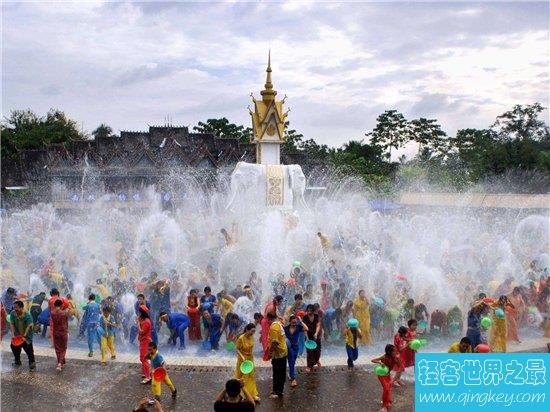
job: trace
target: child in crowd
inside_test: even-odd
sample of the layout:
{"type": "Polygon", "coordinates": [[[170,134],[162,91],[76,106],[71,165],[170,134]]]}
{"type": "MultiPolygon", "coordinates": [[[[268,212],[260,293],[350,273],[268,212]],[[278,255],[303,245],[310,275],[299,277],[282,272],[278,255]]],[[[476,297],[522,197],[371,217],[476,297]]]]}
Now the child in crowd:
{"type": "Polygon", "coordinates": [[[361,339],[363,335],[361,331],[358,327],[359,323],[354,319],[350,319],[347,323],[347,327],[345,330],[345,343],[347,355],[348,356],[347,360],[348,370],[352,371],[354,366],[353,361],[357,360],[358,356],[358,339],[361,339]]]}
{"type": "Polygon", "coordinates": [[[381,412],[387,412],[392,403],[392,387],[391,370],[401,370],[401,362],[397,348],[393,345],[387,344],[385,348],[385,353],[383,356],[373,359],[371,362],[386,366],[388,368],[388,372],[386,375],[378,376],[380,382],[382,387],[382,407],[381,412]]]}
{"type": "Polygon", "coordinates": [[[165,383],[169,388],[171,390],[172,398],[175,399],[177,395],[177,391],[170,378],[167,372],[165,372],[164,380],[156,380],[154,371],[158,368],[162,368],[165,369],[165,362],[163,357],[158,351],[157,345],[153,342],[150,342],[148,346],[147,358],[150,360],[151,367],[153,371],[152,376],[151,386],[153,395],[156,400],[160,400],[161,390],[161,383],[165,383]]]}
{"type": "Polygon", "coordinates": [[[100,334],[101,336],[101,364],[106,366],[106,356],[108,350],[111,354],[111,358],[112,360],[116,359],[115,338],[115,331],[116,325],[114,316],[111,313],[111,308],[108,306],[104,307],[102,312],[102,316],[100,320],[100,326],[102,329],[100,334]]]}

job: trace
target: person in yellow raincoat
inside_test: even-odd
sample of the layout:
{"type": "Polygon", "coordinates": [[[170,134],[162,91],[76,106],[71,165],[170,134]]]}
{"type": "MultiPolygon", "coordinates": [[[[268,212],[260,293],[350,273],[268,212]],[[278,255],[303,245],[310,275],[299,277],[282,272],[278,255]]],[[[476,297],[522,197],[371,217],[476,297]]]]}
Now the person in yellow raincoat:
{"type": "Polygon", "coordinates": [[[217,300],[215,304],[218,308],[219,313],[222,318],[225,319],[227,315],[231,312],[233,307],[233,303],[228,298],[225,292],[226,291],[222,291],[217,294],[217,300]]]}
{"type": "Polygon", "coordinates": [[[370,314],[369,307],[369,302],[367,298],[364,290],[360,290],[357,298],[353,302],[354,317],[358,320],[361,327],[361,336],[359,340],[363,345],[372,345],[371,328],[370,314]]]}
{"type": "Polygon", "coordinates": [[[67,294],[66,297],[68,305],[68,312],[70,317],[76,317],[78,324],[80,323],[80,315],[79,311],[74,302],[71,294],[67,294]]]}
{"type": "Polygon", "coordinates": [[[243,334],[238,337],[236,344],[237,360],[235,376],[238,379],[242,379],[246,389],[254,399],[256,402],[260,401],[258,394],[257,386],[255,380],[255,374],[254,370],[250,373],[246,375],[242,374],[240,368],[242,361],[247,360],[254,361],[253,356],[253,352],[255,328],[255,323],[249,323],[245,328],[243,334]]]}
{"type": "Polygon", "coordinates": [[[493,311],[492,320],[492,324],[490,332],[489,345],[492,352],[499,352],[503,353],[507,352],[507,347],[506,343],[507,337],[507,325],[505,316],[501,317],[496,316],[495,311],[499,309],[505,311],[507,306],[514,308],[505,295],[501,295],[497,302],[490,306],[493,311]]]}

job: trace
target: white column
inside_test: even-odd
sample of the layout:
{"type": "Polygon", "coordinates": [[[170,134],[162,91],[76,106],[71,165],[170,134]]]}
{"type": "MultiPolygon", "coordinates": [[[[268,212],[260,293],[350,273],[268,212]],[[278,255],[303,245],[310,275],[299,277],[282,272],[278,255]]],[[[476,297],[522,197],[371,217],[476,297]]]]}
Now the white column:
{"type": "Polygon", "coordinates": [[[260,158],[258,159],[258,163],[265,165],[280,165],[280,143],[259,143],[259,154],[260,158]]]}

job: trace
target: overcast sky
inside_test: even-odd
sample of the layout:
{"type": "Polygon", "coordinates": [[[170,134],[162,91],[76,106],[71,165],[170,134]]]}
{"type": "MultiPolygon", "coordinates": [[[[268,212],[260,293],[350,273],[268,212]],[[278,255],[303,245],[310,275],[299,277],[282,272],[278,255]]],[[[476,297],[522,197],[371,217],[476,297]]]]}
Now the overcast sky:
{"type": "Polygon", "coordinates": [[[250,125],[247,107],[252,91],[257,98],[263,87],[268,48],[272,51],[273,82],[281,98],[286,92],[291,126],[310,138],[336,147],[349,139],[359,139],[374,126],[377,115],[388,109],[398,109],[408,118],[425,117],[438,119],[446,132],[453,134],[458,128],[490,126],[497,115],[517,104],[549,103],[548,3],[339,3],[173,3],[71,3],[3,3],[2,108],[4,116],[12,110],[30,108],[42,115],[51,107],[60,108],[90,131],[104,121],[116,130],[146,130],[148,125],[162,125],[167,114],[172,116],[174,124],[191,125],[211,117],[226,117],[238,124],[250,125]]]}

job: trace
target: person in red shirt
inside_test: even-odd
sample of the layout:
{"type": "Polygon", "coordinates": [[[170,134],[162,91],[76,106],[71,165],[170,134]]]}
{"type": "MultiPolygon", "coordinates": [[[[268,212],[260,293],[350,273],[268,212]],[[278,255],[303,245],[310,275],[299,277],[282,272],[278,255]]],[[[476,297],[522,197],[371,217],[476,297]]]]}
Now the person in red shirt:
{"type": "MultiPolygon", "coordinates": [[[[401,359],[403,359],[403,355],[408,346],[408,339],[407,335],[409,330],[404,326],[400,326],[398,330],[394,337],[394,347],[398,354],[399,353],[401,359]]],[[[404,365],[400,361],[399,365],[394,365],[393,369],[396,373],[393,381],[395,386],[400,386],[404,385],[401,379],[401,375],[404,370],[404,365]]]]}
{"type": "Polygon", "coordinates": [[[199,309],[200,303],[197,291],[196,289],[191,289],[187,298],[187,311],[189,318],[190,322],[188,330],[189,338],[191,340],[202,340],[201,334],[199,309]]]}
{"type": "Polygon", "coordinates": [[[65,364],[65,356],[68,344],[68,313],[67,308],[63,309],[63,304],[62,300],[58,298],[54,304],[54,309],[50,312],[50,316],[52,329],[52,339],[57,359],[57,365],[56,370],[61,371],[65,364]]]}
{"type": "Polygon", "coordinates": [[[269,347],[269,341],[268,337],[269,329],[269,323],[267,319],[268,312],[277,316],[277,308],[281,305],[283,301],[283,297],[279,295],[276,295],[272,302],[268,303],[265,308],[263,318],[261,321],[261,330],[260,339],[264,352],[264,360],[269,360],[269,354],[267,350],[269,347]]]}
{"type": "Polygon", "coordinates": [[[393,345],[387,344],[385,348],[385,354],[382,356],[371,360],[371,362],[386,366],[388,368],[388,372],[386,375],[378,376],[380,382],[382,387],[382,407],[381,412],[387,412],[392,403],[392,387],[391,370],[400,370],[402,369],[400,357],[397,348],[393,345]]]}
{"type": "MultiPolygon", "coordinates": [[[[402,354],[401,361],[403,365],[403,368],[408,368],[406,367],[414,366],[415,362],[415,356],[416,350],[411,349],[408,344],[406,348],[402,354]]],[[[408,322],[408,328],[406,336],[408,343],[415,339],[417,339],[417,332],[418,322],[414,319],[410,319],[408,322]]]]}
{"type": "Polygon", "coordinates": [[[138,327],[138,335],[140,359],[142,366],[142,384],[147,384],[151,381],[150,364],[147,358],[148,348],[152,338],[152,324],[149,315],[149,309],[144,305],[139,306],[139,314],[137,319],[138,327]]]}
{"type": "Polygon", "coordinates": [[[3,302],[0,302],[0,340],[2,340],[4,336],[7,332],[7,313],[4,306],[3,302]]]}
{"type": "MultiPolygon", "coordinates": [[[[50,315],[55,309],[55,302],[58,300],[62,300],[62,309],[66,309],[68,305],[63,305],[63,299],[61,299],[59,290],[56,288],[52,288],[50,292],[50,298],[48,301],[48,307],[50,311],[50,315]]],[[[50,317],[50,323],[49,325],[50,329],[50,333],[52,344],[52,346],[56,346],[54,344],[53,338],[54,332],[54,327],[51,316],[50,317]]]]}

